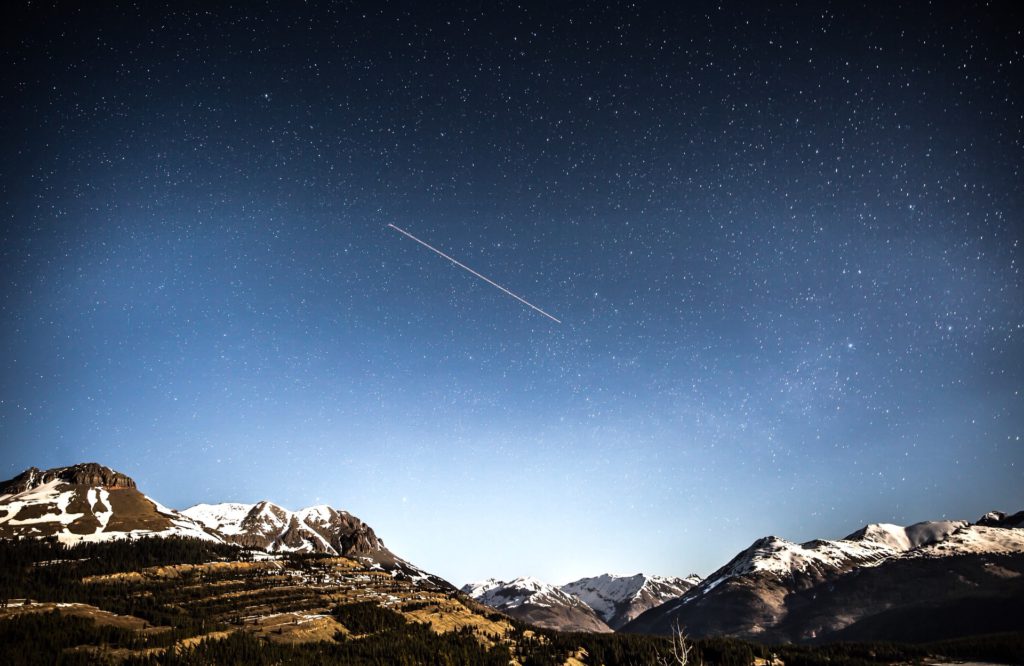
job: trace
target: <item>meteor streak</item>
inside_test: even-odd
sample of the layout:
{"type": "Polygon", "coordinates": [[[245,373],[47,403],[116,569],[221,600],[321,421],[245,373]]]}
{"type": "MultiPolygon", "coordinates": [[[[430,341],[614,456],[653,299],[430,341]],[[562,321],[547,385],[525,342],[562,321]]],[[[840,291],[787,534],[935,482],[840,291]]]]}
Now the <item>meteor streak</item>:
{"type": "Polygon", "coordinates": [[[558,319],[483,275],[463,264],[408,232],[390,223],[386,225],[420,244],[454,264],[495,287],[541,314],[559,324],[563,322],[558,319]]]}

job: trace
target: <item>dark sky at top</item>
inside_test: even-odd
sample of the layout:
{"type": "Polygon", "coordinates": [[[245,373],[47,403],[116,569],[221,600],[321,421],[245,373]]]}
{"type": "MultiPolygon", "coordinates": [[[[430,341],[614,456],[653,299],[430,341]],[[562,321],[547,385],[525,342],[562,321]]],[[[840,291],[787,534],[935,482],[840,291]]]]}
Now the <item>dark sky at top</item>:
{"type": "Polygon", "coordinates": [[[599,572],[707,573],[758,536],[840,537],[867,522],[908,522],[1024,508],[1024,229],[1022,20],[1013,3],[668,3],[390,4],[245,2],[96,7],[15,3],[4,10],[0,370],[0,474],[94,459],[133,476],[147,494],[178,509],[202,501],[274,501],[293,508],[324,501],[362,516],[401,555],[452,580],[530,574],[557,582],[599,572]],[[562,320],[558,325],[387,227],[399,225],[562,320]]]}

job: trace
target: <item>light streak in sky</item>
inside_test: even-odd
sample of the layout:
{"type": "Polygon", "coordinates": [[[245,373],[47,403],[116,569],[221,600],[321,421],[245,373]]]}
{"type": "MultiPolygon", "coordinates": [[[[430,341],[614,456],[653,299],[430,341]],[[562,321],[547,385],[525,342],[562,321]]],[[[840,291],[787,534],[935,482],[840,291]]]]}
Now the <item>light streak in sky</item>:
{"type": "Polygon", "coordinates": [[[387,226],[397,231],[427,248],[461,268],[467,271],[491,285],[495,287],[548,318],[557,323],[562,323],[560,320],[483,275],[465,265],[410,233],[390,223],[387,226]]]}

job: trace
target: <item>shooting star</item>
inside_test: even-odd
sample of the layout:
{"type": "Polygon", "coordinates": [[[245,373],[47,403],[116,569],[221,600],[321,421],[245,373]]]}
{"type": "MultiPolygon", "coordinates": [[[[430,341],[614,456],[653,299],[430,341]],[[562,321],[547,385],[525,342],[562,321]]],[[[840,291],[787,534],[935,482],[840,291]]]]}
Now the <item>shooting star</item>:
{"type": "Polygon", "coordinates": [[[408,232],[390,223],[386,225],[420,244],[454,264],[481,279],[536,311],[555,322],[561,324],[561,320],[558,319],[497,283],[483,275],[463,264],[408,232]]]}

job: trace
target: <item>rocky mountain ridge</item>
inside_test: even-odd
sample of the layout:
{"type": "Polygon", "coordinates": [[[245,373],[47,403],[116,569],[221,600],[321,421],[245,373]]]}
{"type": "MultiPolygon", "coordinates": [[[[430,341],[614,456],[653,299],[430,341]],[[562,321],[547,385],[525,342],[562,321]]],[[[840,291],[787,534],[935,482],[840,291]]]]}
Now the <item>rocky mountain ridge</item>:
{"type": "Polygon", "coordinates": [[[31,467],[15,477],[0,484],[0,496],[22,493],[55,480],[74,485],[101,486],[110,489],[137,488],[133,479],[96,463],[82,463],[76,465],[45,470],[35,467],[31,467]]]}
{"type": "Polygon", "coordinates": [[[696,574],[686,578],[641,575],[621,576],[608,574],[580,579],[561,586],[552,585],[530,577],[521,577],[507,582],[491,578],[484,581],[463,586],[462,591],[480,602],[520,619],[549,628],[571,631],[605,632],[619,628],[646,610],[681,595],[701,580],[696,574]]]}
{"type": "MultiPolygon", "coordinates": [[[[959,616],[970,622],[980,617],[976,609],[991,609],[991,631],[1024,629],[1024,623],[1009,620],[1020,615],[1000,610],[1024,596],[1024,530],[1016,526],[1024,516],[992,512],[973,524],[967,521],[928,521],[904,527],[890,524],[871,524],[839,540],[815,540],[799,544],[774,536],[763,537],[677,599],[651,609],[622,627],[625,632],[669,634],[677,622],[695,636],[728,635],[767,642],[801,641],[845,638],[879,639],[879,631],[901,627],[886,639],[898,639],[927,626],[943,626],[931,617],[941,607],[947,616],[959,616]],[[888,620],[879,619],[880,613],[888,613],[888,620]]],[[[919,640],[930,640],[960,630],[947,627],[933,635],[920,634],[919,640]]]]}
{"type": "Polygon", "coordinates": [[[611,574],[604,574],[594,577],[583,578],[561,586],[562,591],[573,595],[585,602],[613,629],[618,629],[645,611],[672,599],[680,597],[689,589],[701,581],[699,576],[692,574],[686,578],[655,576],[649,576],[640,573],[630,576],[619,576],[611,574]]]}
{"type": "Polygon", "coordinates": [[[362,521],[347,512],[338,510],[326,505],[313,506],[293,512],[268,501],[261,501],[254,504],[227,503],[221,504],[201,504],[185,509],[181,513],[191,518],[229,542],[273,552],[315,552],[347,556],[362,555],[384,550],[385,546],[372,529],[362,521]]]}
{"type": "Polygon", "coordinates": [[[574,595],[565,592],[558,587],[528,576],[514,579],[506,582],[491,578],[481,582],[467,584],[460,590],[477,601],[523,621],[549,629],[606,633],[613,631],[591,607],[574,595]]]}

